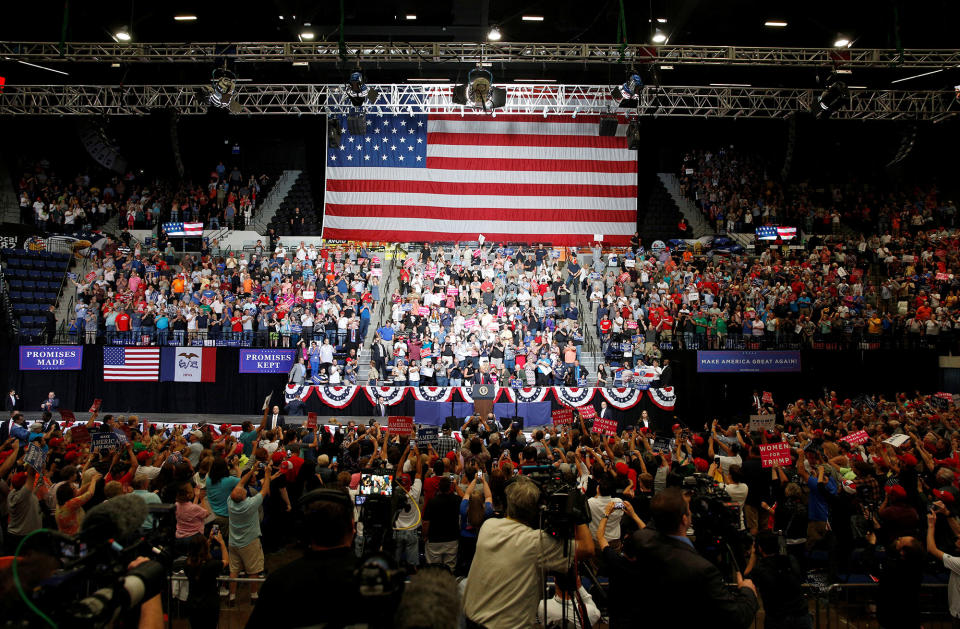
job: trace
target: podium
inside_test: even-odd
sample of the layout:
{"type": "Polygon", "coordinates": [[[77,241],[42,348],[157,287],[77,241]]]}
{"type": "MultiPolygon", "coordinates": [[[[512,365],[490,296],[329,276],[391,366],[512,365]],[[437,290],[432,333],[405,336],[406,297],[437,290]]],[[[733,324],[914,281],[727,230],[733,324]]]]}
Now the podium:
{"type": "Polygon", "coordinates": [[[496,395],[496,386],[492,384],[474,384],[472,388],[472,397],[474,401],[474,413],[478,414],[482,417],[484,417],[493,411],[494,400],[496,395]]]}

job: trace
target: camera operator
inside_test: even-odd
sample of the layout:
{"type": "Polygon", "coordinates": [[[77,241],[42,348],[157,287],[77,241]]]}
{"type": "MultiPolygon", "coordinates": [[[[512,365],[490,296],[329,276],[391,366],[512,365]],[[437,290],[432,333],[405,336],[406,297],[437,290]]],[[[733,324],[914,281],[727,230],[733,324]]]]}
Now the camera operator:
{"type": "Polygon", "coordinates": [[[686,626],[715,626],[733,629],[750,626],[758,606],[755,587],[752,581],[736,573],[738,589],[734,592],[728,589],[718,569],[695,550],[686,532],[691,528],[692,518],[688,503],[679,487],[670,487],[657,494],[651,502],[651,515],[656,530],[646,528],[635,532],[633,541],[637,546],[637,561],[658,576],[650,582],[647,599],[657,603],[645,611],[644,618],[646,626],[666,626],[676,624],[678,609],[687,610],[683,621],[686,626]],[[695,606],[689,604],[689,596],[695,592],[702,603],[695,606]]]}
{"type": "Polygon", "coordinates": [[[775,533],[763,532],[758,535],[744,574],[754,581],[763,599],[765,614],[764,626],[768,629],[810,629],[812,622],[802,588],[804,574],[796,558],[790,555],[780,553],[779,538],[775,533]]]}
{"type": "Polygon", "coordinates": [[[357,567],[357,559],[352,549],[355,532],[354,506],[348,492],[332,489],[317,489],[304,495],[299,501],[304,513],[303,540],[308,546],[304,556],[272,572],[260,590],[260,597],[247,623],[247,628],[283,626],[288,627],[320,626],[337,627],[355,624],[360,606],[359,586],[354,572],[357,567]],[[318,605],[301,604],[306,601],[315,601],[321,595],[326,603],[318,605]]]}
{"type": "MultiPolygon", "coordinates": [[[[606,504],[597,529],[598,547],[609,573],[609,629],[634,627],[643,614],[644,600],[634,595],[636,584],[645,581],[649,576],[648,569],[636,561],[637,546],[633,536],[628,537],[621,546],[623,553],[618,552],[607,540],[606,529],[610,516],[616,511],[620,512],[616,503],[612,501],[606,504]]],[[[645,528],[645,523],[639,518],[630,502],[623,501],[623,510],[633,521],[639,530],[645,528]]]]}
{"type": "Polygon", "coordinates": [[[536,626],[536,609],[544,587],[541,578],[542,570],[566,572],[574,562],[591,557],[594,549],[589,529],[585,523],[576,525],[574,543],[570,544],[554,538],[544,531],[538,529],[540,490],[534,482],[519,475],[506,489],[507,503],[507,518],[487,520],[480,529],[475,556],[470,570],[464,595],[464,609],[468,629],[513,629],[536,626]]]}

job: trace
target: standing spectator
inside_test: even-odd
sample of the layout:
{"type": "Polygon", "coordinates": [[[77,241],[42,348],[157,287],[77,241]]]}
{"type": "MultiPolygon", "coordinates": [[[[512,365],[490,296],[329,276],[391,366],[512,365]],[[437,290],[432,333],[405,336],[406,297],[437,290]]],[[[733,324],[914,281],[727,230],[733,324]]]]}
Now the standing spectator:
{"type": "Polygon", "coordinates": [[[452,572],[456,566],[459,532],[460,499],[452,490],[452,483],[449,476],[444,475],[439,478],[436,494],[425,507],[423,519],[423,534],[425,541],[425,559],[428,564],[441,563],[449,567],[452,572]]]}
{"type": "MultiPolygon", "coordinates": [[[[241,479],[230,495],[229,510],[229,557],[230,577],[236,579],[242,570],[247,576],[254,577],[262,576],[264,565],[264,556],[260,538],[260,527],[259,510],[269,492],[272,469],[272,461],[268,461],[264,470],[262,489],[253,496],[247,496],[247,486],[253,478],[258,468],[255,464],[241,479]]],[[[236,582],[231,580],[229,599],[232,604],[236,599],[236,582]]],[[[251,582],[251,600],[256,602],[259,585],[251,582]]]]}
{"type": "Polygon", "coordinates": [[[212,559],[210,552],[210,540],[200,534],[192,539],[188,549],[185,573],[189,583],[187,604],[188,614],[191,629],[215,629],[218,625],[220,610],[220,594],[218,586],[218,578],[222,570],[229,566],[229,556],[227,546],[220,531],[210,537],[220,545],[221,560],[212,559]]]}

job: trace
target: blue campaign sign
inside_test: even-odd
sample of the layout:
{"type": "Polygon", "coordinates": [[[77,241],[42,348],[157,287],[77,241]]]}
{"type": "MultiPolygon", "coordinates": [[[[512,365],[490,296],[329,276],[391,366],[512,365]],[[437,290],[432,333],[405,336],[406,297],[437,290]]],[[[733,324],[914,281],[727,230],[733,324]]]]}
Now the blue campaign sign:
{"type": "Polygon", "coordinates": [[[99,449],[105,449],[116,448],[119,444],[119,438],[114,432],[94,432],[90,434],[91,438],[91,451],[95,451],[99,449]]]}
{"type": "Polygon", "coordinates": [[[439,428],[435,426],[429,427],[422,427],[417,430],[417,444],[420,449],[425,449],[430,445],[436,446],[438,442],[439,428]]]}
{"type": "Polygon", "coordinates": [[[799,351],[697,351],[697,373],[758,373],[781,372],[801,372],[801,359],[799,351]]]}
{"type": "Polygon", "coordinates": [[[78,370],[82,368],[83,346],[20,346],[19,370],[78,370]]]}
{"type": "Polygon", "coordinates": [[[267,349],[259,349],[255,350],[241,350],[239,354],[239,373],[276,374],[285,374],[289,372],[294,362],[295,350],[267,349]]]}

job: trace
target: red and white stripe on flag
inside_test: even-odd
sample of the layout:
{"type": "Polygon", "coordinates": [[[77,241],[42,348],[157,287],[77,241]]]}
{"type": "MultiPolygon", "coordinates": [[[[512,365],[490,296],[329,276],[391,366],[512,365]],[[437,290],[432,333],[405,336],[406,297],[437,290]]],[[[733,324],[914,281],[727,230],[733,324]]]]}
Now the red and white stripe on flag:
{"type": "Polygon", "coordinates": [[[605,244],[626,245],[636,229],[637,195],[637,153],[626,148],[625,124],[620,124],[615,138],[598,136],[598,116],[486,115],[469,116],[432,114],[426,118],[426,133],[411,131],[400,117],[381,126],[379,117],[369,116],[367,136],[344,136],[340,147],[328,146],[323,237],[333,239],[406,242],[413,241],[474,241],[482,232],[490,242],[542,242],[560,245],[582,245],[592,242],[595,234],[603,234],[605,244]],[[405,140],[426,142],[425,159],[411,162],[417,155],[405,140]],[[403,162],[396,161],[401,152],[409,157],[403,162]]]}
{"type": "Polygon", "coordinates": [[[103,376],[105,381],[157,381],[159,376],[160,354],[160,348],[149,348],[104,346],[104,357],[103,376]]]}

